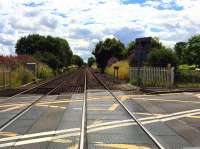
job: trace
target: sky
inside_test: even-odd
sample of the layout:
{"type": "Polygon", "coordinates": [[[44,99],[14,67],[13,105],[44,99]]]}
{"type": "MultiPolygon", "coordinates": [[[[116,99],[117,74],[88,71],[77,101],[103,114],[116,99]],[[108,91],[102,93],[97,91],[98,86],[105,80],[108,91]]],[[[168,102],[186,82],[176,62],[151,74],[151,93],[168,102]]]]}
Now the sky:
{"type": "Polygon", "coordinates": [[[198,34],[200,29],[200,0],[0,0],[0,55],[15,55],[15,44],[18,39],[29,34],[36,34],[57,36],[65,39],[69,42],[70,46],[74,53],[80,55],[85,60],[89,57],[97,42],[106,38],[110,37],[110,38],[114,37],[120,40],[127,45],[131,41],[137,38],[148,36],[159,37],[163,44],[169,47],[173,47],[176,42],[183,41],[187,41],[187,39],[193,35],[198,34]]]}

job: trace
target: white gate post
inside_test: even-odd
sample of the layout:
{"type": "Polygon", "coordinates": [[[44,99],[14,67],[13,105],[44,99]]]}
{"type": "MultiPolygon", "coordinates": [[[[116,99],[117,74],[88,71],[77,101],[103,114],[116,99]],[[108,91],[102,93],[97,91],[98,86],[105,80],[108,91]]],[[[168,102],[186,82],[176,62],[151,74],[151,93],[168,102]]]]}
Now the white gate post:
{"type": "Polygon", "coordinates": [[[171,87],[173,87],[174,83],[174,75],[175,73],[174,72],[175,68],[173,66],[171,69],[171,87]]]}

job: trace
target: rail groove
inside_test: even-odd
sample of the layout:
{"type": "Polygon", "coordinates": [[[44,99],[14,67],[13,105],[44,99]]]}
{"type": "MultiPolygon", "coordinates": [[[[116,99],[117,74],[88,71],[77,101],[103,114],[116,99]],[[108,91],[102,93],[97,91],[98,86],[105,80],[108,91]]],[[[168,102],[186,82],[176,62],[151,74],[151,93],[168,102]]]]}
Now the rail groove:
{"type": "Polygon", "coordinates": [[[105,85],[103,81],[98,78],[94,73],[90,71],[91,73],[104,88],[114,97],[117,101],[125,110],[132,118],[138,125],[148,136],[155,144],[159,149],[165,149],[159,142],[151,133],[148,129],[147,131],[147,127],[146,129],[145,127],[133,114],[125,105],[119,98],[118,100],[118,97],[114,95],[114,93],[105,85]]]}
{"type": "MultiPolygon", "coordinates": [[[[34,105],[40,101],[45,97],[49,95],[50,95],[56,91],[61,87],[64,87],[66,82],[65,83],[64,79],[66,76],[66,74],[63,74],[59,76],[49,80],[39,85],[26,90],[19,93],[13,96],[12,96],[1,102],[0,102],[1,104],[4,103],[8,102],[14,98],[20,95],[28,92],[35,89],[42,89],[39,87],[49,87],[47,86],[53,84],[53,87],[49,88],[47,88],[48,90],[48,92],[35,99],[34,101],[29,104],[23,109],[16,114],[12,116],[9,120],[5,121],[0,127],[0,131],[2,131],[9,126],[19,118],[31,109],[34,105]],[[54,81],[57,81],[57,83],[54,83],[54,81]]],[[[70,92],[74,92],[79,91],[79,85],[72,89],[74,90],[70,90],[70,92]]],[[[74,79],[76,80],[71,79],[73,80],[71,81],[77,83],[78,80],[74,79]]],[[[72,72],[67,75],[69,75],[73,76],[72,72]]],[[[78,74],[80,73],[75,73],[78,74]]]]}
{"type": "Polygon", "coordinates": [[[52,92],[62,85],[63,85],[63,83],[59,85],[55,88],[50,91],[46,94],[41,96],[33,102],[30,104],[24,109],[15,115],[10,119],[4,123],[4,124],[0,126],[0,131],[2,131],[7,127],[10,125],[16,120],[27,112],[37,103],[52,92]]]}

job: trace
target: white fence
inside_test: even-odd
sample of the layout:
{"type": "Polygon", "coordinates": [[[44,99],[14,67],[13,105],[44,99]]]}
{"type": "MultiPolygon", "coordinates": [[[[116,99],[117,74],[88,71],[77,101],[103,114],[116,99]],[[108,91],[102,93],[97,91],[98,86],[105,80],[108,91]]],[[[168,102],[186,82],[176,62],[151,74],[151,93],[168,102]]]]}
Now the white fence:
{"type": "Polygon", "coordinates": [[[174,82],[174,70],[173,66],[172,68],[154,67],[130,67],[129,72],[129,78],[131,82],[132,83],[138,85],[152,87],[168,87],[168,88],[173,86],[174,82]]]}

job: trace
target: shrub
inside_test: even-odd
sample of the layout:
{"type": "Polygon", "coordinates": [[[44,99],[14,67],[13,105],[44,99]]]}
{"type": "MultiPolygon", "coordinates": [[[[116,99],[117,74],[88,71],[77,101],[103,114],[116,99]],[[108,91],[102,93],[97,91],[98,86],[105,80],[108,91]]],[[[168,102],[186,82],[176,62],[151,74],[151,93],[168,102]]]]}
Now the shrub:
{"type": "Polygon", "coordinates": [[[16,87],[30,82],[34,80],[35,78],[33,74],[33,73],[21,66],[17,66],[16,68],[11,71],[11,87],[16,87]]]}
{"type": "Polygon", "coordinates": [[[178,61],[176,56],[174,52],[170,49],[160,48],[162,49],[155,49],[151,51],[148,55],[148,65],[155,67],[167,67],[168,64],[171,64],[173,66],[177,66],[178,61]]]}
{"type": "Polygon", "coordinates": [[[192,65],[182,64],[184,65],[180,65],[177,67],[181,70],[195,70],[196,69],[196,65],[192,65]]]}
{"type": "Polygon", "coordinates": [[[54,76],[53,70],[48,66],[49,65],[43,64],[42,63],[38,65],[38,72],[37,77],[41,79],[46,79],[51,77],[54,76]]]}
{"type": "Polygon", "coordinates": [[[200,83],[200,72],[193,70],[177,70],[175,78],[176,80],[176,82],[187,83],[200,83]]]}

